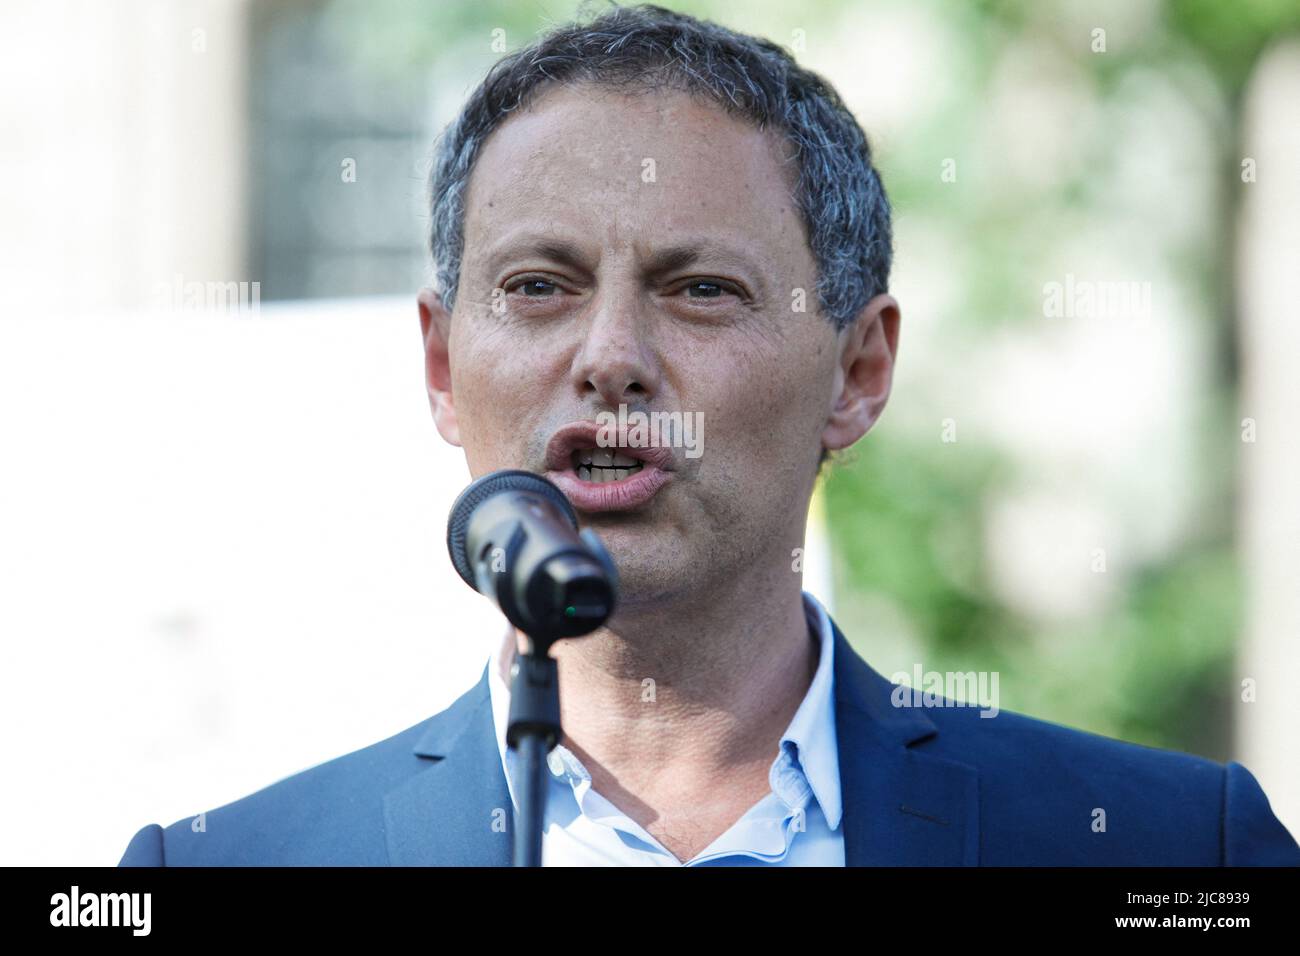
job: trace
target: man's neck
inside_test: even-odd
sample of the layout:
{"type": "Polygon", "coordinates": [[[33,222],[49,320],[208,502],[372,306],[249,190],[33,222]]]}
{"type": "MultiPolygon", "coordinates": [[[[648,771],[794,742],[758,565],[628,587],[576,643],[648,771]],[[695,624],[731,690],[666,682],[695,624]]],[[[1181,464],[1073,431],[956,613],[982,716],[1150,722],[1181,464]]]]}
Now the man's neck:
{"type": "Polygon", "coordinates": [[[726,780],[745,781],[741,812],[751,804],[777,754],[779,740],[805,696],[816,670],[818,653],[805,616],[800,575],[786,565],[765,576],[753,574],[682,602],[623,607],[608,627],[587,636],[558,642],[551,651],[559,662],[564,743],[591,772],[596,789],[622,807],[618,793],[652,808],[661,795],[704,793],[726,780]]]}

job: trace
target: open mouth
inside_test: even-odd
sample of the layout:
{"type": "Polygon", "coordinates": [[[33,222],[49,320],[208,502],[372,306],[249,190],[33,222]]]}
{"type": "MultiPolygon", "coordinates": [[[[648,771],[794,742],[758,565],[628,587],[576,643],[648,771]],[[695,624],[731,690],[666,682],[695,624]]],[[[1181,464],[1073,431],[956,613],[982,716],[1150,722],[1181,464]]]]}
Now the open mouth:
{"type": "Polygon", "coordinates": [[[571,462],[575,473],[581,480],[596,483],[616,482],[624,480],[642,470],[645,462],[625,454],[618,449],[594,448],[576,448],[571,454],[571,462]]]}
{"type": "Polygon", "coordinates": [[[672,449],[663,446],[635,444],[620,433],[617,441],[607,441],[595,422],[580,420],[561,427],[554,433],[547,446],[545,475],[566,495],[576,510],[589,514],[620,511],[627,512],[645,507],[674,479],[675,461],[672,449]]]}

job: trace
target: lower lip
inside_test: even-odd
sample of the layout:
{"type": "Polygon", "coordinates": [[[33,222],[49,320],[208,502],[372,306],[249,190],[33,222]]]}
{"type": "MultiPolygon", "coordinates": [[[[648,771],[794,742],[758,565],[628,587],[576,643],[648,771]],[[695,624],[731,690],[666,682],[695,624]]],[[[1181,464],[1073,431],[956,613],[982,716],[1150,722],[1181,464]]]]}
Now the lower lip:
{"type": "Polygon", "coordinates": [[[646,462],[641,470],[620,481],[594,482],[581,479],[574,470],[558,471],[548,471],[545,476],[561,490],[576,509],[587,512],[620,511],[632,510],[647,504],[661,488],[671,480],[671,474],[646,462]]]}

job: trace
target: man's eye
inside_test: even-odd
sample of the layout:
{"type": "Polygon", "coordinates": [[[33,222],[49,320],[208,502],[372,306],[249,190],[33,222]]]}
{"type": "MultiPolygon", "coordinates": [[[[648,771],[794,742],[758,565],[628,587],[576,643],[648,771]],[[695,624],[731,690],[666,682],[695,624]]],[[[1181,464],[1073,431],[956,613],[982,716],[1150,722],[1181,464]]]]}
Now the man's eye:
{"type": "Polygon", "coordinates": [[[690,283],[687,287],[689,298],[714,298],[719,296],[725,291],[723,286],[719,283],[702,280],[690,283]],[[696,295],[690,290],[700,289],[702,288],[706,290],[703,295],[696,295]]]}
{"type": "Polygon", "coordinates": [[[526,297],[543,297],[553,294],[555,287],[554,283],[541,279],[528,279],[512,287],[510,291],[521,290],[526,297]]]}

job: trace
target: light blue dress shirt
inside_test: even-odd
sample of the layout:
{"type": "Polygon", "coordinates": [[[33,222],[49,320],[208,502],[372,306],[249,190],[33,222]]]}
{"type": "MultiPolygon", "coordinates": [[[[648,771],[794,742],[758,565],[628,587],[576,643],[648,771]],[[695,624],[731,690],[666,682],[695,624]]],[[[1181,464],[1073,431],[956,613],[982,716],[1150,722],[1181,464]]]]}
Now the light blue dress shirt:
{"type": "MultiPolygon", "coordinates": [[[[809,689],[781,739],[769,776],[771,791],[694,858],[681,862],[648,832],[593,789],[590,774],[568,748],[557,744],[547,759],[551,771],[544,824],[542,856],[543,866],[730,866],[763,865],[794,866],[844,866],[841,794],[833,697],[833,636],[829,615],[817,599],[804,590],[803,599],[810,636],[819,643],[819,663],[809,689]]],[[[505,745],[510,693],[506,677],[515,654],[512,629],[490,658],[489,685],[495,727],[507,784],[517,812],[516,777],[520,770],[516,753],[505,745]]]]}

